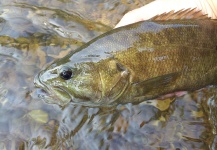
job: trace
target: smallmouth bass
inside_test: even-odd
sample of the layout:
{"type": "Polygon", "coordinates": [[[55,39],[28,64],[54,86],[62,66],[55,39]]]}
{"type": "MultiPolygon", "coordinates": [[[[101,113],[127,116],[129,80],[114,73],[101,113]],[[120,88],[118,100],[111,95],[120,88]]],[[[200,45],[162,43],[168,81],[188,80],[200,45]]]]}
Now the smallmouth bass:
{"type": "MultiPolygon", "coordinates": [[[[103,34],[82,46],[61,59],[56,60],[44,70],[41,71],[35,78],[34,83],[51,94],[54,98],[50,103],[54,103],[63,106],[70,102],[88,106],[105,106],[128,103],[138,103],[146,100],[153,99],[165,94],[185,90],[195,90],[208,85],[212,85],[217,83],[217,21],[202,16],[197,19],[184,19],[182,14],[182,19],[175,19],[159,20],[153,19],[136,23],[115,29],[103,34]]],[[[187,18],[188,14],[193,11],[187,10],[185,12],[187,18]]]]}

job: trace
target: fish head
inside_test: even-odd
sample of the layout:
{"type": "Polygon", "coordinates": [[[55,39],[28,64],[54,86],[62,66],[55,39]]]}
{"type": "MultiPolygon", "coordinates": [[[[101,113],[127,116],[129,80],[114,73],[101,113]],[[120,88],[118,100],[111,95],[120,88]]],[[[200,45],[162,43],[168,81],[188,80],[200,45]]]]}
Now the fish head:
{"type": "Polygon", "coordinates": [[[57,60],[50,65],[45,69],[38,73],[34,80],[35,85],[40,88],[46,91],[52,98],[47,102],[64,106],[71,102],[74,103],[89,106],[93,106],[112,105],[117,102],[117,98],[118,100],[126,90],[129,84],[129,78],[130,78],[128,69],[123,66],[119,61],[113,58],[103,59],[99,61],[72,61],[72,58],[68,59],[68,61],[66,58],[57,60]]]}
{"type": "Polygon", "coordinates": [[[41,88],[47,92],[51,97],[51,99],[49,99],[49,103],[52,103],[57,104],[61,106],[64,106],[70,102],[79,103],[91,103],[91,102],[99,100],[101,97],[100,86],[101,88],[101,82],[100,77],[98,71],[93,62],[86,62],[74,63],[69,59],[63,58],[65,59],[61,59],[57,60],[50,65],[45,69],[38,73],[39,74],[35,77],[34,82],[37,87],[41,88]]]}

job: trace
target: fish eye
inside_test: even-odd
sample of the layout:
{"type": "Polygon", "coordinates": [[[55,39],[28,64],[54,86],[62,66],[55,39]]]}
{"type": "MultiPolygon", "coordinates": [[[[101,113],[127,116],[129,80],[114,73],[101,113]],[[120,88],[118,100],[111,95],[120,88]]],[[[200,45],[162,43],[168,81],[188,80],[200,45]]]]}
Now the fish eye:
{"type": "Polygon", "coordinates": [[[64,66],[66,67],[62,67],[59,72],[60,72],[59,75],[62,79],[66,80],[70,79],[73,75],[72,70],[68,67],[64,66]]]}

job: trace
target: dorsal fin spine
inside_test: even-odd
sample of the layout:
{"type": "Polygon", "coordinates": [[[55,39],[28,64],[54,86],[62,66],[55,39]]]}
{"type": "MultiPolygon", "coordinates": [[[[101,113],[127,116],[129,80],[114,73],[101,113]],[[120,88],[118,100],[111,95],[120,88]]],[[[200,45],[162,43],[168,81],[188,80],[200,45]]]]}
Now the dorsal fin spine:
{"type": "Polygon", "coordinates": [[[153,20],[169,20],[184,19],[212,19],[210,18],[209,18],[207,14],[203,14],[201,10],[197,10],[195,7],[194,9],[188,8],[190,9],[186,9],[184,10],[182,9],[176,12],[173,10],[167,13],[164,13],[160,15],[155,16],[149,20],[155,21],[153,20]]]}

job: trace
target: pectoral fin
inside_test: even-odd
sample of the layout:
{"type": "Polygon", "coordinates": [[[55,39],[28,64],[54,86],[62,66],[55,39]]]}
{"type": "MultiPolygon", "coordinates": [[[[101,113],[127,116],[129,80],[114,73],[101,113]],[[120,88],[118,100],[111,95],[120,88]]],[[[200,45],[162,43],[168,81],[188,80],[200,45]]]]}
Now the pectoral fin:
{"type": "Polygon", "coordinates": [[[156,97],[153,95],[161,94],[172,86],[176,80],[180,75],[180,73],[176,72],[177,73],[172,73],[156,77],[140,82],[131,84],[133,89],[135,93],[136,92],[138,96],[152,97],[156,97]]]}

